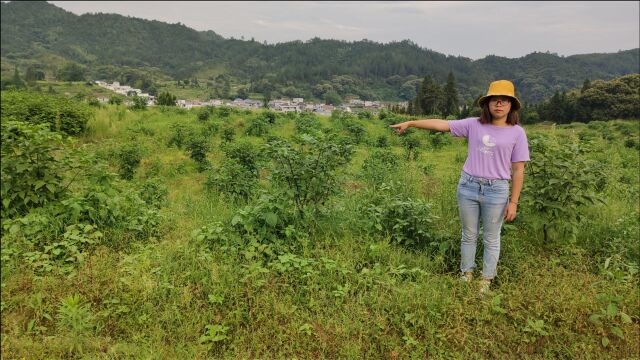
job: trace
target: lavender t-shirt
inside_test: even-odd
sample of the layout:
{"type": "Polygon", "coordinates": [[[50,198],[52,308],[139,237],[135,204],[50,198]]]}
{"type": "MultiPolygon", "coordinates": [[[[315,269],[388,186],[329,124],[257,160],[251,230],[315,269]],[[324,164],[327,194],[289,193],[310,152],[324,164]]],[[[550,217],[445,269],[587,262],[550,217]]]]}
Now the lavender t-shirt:
{"type": "Polygon", "coordinates": [[[500,127],[489,124],[481,124],[478,117],[448,121],[452,136],[468,138],[468,155],[462,171],[474,176],[489,179],[511,179],[511,162],[530,161],[527,139],[524,129],[518,125],[506,127],[500,127]]]}

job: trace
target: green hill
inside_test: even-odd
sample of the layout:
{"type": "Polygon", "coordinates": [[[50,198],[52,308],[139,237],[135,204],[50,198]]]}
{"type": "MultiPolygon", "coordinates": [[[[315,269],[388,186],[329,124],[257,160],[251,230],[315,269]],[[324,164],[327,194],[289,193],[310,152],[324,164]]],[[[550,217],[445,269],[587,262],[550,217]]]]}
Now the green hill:
{"type": "Polygon", "coordinates": [[[484,92],[488,83],[496,79],[510,79],[516,84],[521,98],[527,102],[538,102],[558,92],[579,86],[586,79],[610,79],[631,73],[637,73],[640,65],[638,48],[609,54],[588,54],[563,57],[547,53],[534,53],[515,59],[493,56],[474,61],[468,58],[449,56],[422,48],[408,40],[383,44],[365,40],[353,42],[318,39],[272,44],[265,44],[250,40],[226,39],[212,31],[199,32],[180,24],[171,24],[111,14],[86,14],[78,16],[45,2],[2,2],[1,47],[3,77],[11,76],[16,65],[23,74],[29,66],[43,69],[48,77],[54,78],[57,70],[67,61],[73,61],[86,67],[88,77],[109,80],[131,80],[132,76],[124,76],[123,72],[136,73],[135,78],[146,77],[148,83],[161,81],[167,77],[177,80],[199,78],[199,86],[215,89],[226,83],[232,89],[230,97],[241,88],[251,93],[322,98],[330,90],[344,97],[351,95],[366,99],[405,100],[414,96],[416,82],[427,74],[443,84],[450,70],[455,74],[461,99],[470,100],[484,92]]]}

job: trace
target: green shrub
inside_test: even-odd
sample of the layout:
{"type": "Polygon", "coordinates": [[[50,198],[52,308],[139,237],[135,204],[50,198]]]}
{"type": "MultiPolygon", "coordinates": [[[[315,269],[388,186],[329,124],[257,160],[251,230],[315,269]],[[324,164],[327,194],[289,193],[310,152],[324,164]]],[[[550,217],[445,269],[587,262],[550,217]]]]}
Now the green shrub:
{"type": "Polygon", "coordinates": [[[420,154],[421,142],[415,132],[406,132],[401,138],[401,142],[405,150],[406,158],[408,160],[417,160],[420,154]]]}
{"type": "Polygon", "coordinates": [[[231,142],[234,140],[235,136],[235,130],[232,128],[228,127],[224,129],[221,136],[223,142],[231,142]]]}
{"type": "Polygon", "coordinates": [[[28,122],[34,124],[47,124],[51,131],[59,131],[69,135],[77,135],[84,132],[88,121],[93,115],[93,111],[89,105],[83,102],[75,101],[62,96],[35,92],[21,91],[2,91],[1,112],[2,119],[9,119],[28,122]]]}
{"type": "Polygon", "coordinates": [[[108,103],[112,105],[119,105],[123,104],[125,98],[121,95],[112,95],[109,99],[108,103]]]}
{"type": "Polygon", "coordinates": [[[306,134],[314,135],[318,133],[322,128],[322,126],[318,118],[313,114],[304,113],[299,116],[295,123],[295,129],[296,133],[301,135],[306,134]]]}
{"type": "Polygon", "coordinates": [[[430,134],[429,132],[429,137],[432,148],[438,150],[440,149],[446,145],[448,145],[452,143],[451,137],[448,133],[436,132],[431,132],[430,134]]]}
{"type": "Polygon", "coordinates": [[[223,149],[224,152],[227,158],[234,160],[252,174],[253,177],[257,179],[259,176],[259,170],[263,157],[259,149],[249,141],[243,141],[235,144],[227,144],[223,149]]]}
{"type": "Polygon", "coordinates": [[[389,141],[387,136],[385,135],[381,135],[377,137],[374,146],[375,146],[379,148],[385,148],[389,147],[389,141]]]}
{"type": "Polygon", "coordinates": [[[246,200],[250,198],[257,188],[257,173],[249,170],[235,159],[227,159],[222,162],[221,166],[216,169],[212,170],[207,179],[206,186],[209,189],[215,189],[223,193],[228,194],[235,198],[246,200]]]}
{"type": "Polygon", "coordinates": [[[141,110],[145,110],[147,107],[147,98],[138,96],[137,95],[132,97],[132,105],[129,107],[133,110],[137,110],[139,111],[141,110]]]}
{"type": "Polygon", "coordinates": [[[532,150],[531,161],[526,168],[527,172],[527,182],[523,192],[524,205],[532,212],[539,216],[531,217],[533,227],[543,230],[545,244],[549,239],[549,230],[556,230],[567,234],[570,238],[574,238],[584,214],[585,206],[603,202],[602,198],[596,193],[595,189],[599,179],[606,176],[602,171],[602,167],[597,161],[588,159],[585,155],[589,149],[587,145],[581,142],[560,144],[550,139],[543,137],[531,137],[529,143],[532,150]]]}
{"type": "Polygon", "coordinates": [[[118,161],[119,173],[122,178],[126,180],[132,180],[135,172],[141,161],[142,157],[142,152],[140,148],[137,144],[126,144],[118,150],[116,157],[118,161]]]}
{"type": "Polygon", "coordinates": [[[245,132],[247,135],[260,137],[268,134],[269,130],[269,123],[262,118],[254,118],[249,121],[249,124],[245,132]]]}
{"type": "Polygon", "coordinates": [[[326,202],[330,196],[338,192],[341,179],[339,175],[342,169],[351,159],[353,150],[351,146],[338,141],[334,135],[323,135],[316,138],[304,134],[299,140],[300,144],[295,146],[285,141],[275,141],[265,145],[266,153],[271,160],[270,179],[275,186],[294,204],[298,215],[305,216],[310,210],[314,212],[326,202]]]}
{"type": "Polygon", "coordinates": [[[197,163],[197,170],[201,172],[209,168],[211,164],[207,158],[207,154],[210,149],[209,143],[205,137],[196,135],[189,139],[186,148],[189,153],[191,158],[197,163]]]}
{"type": "Polygon", "coordinates": [[[376,149],[370,153],[363,163],[361,174],[362,179],[367,182],[374,185],[382,183],[389,179],[397,170],[398,162],[397,156],[392,151],[385,149],[376,149]]]}
{"type": "Polygon", "coordinates": [[[175,145],[178,149],[182,149],[187,143],[189,138],[191,138],[194,131],[188,126],[184,124],[180,123],[175,123],[170,126],[172,133],[170,138],[168,142],[168,147],[175,145]]]}
{"type": "Polygon", "coordinates": [[[366,194],[367,201],[361,207],[361,211],[364,215],[365,228],[368,232],[390,238],[394,243],[407,246],[423,246],[427,245],[437,238],[433,223],[437,218],[431,210],[431,204],[423,200],[410,198],[394,190],[401,184],[389,183],[380,186],[366,194]]]}
{"type": "Polygon", "coordinates": [[[138,193],[140,197],[147,205],[152,206],[156,208],[160,208],[164,206],[167,202],[168,190],[167,186],[162,182],[157,179],[148,179],[143,182],[140,185],[138,193]]]}
{"type": "Polygon", "coordinates": [[[288,238],[288,231],[296,222],[295,208],[290,205],[289,199],[285,198],[282,193],[276,194],[263,193],[255,202],[240,209],[235,213],[232,219],[231,224],[240,235],[245,236],[253,236],[262,242],[271,243],[288,238]]]}
{"type": "Polygon", "coordinates": [[[68,149],[60,134],[51,132],[46,124],[37,125],[21,122],[3,120],[1,124],[1,170],[2,218],[12,217],[16,215],[25,215],[29,209],[42,206],[52,201],[60,199],[66,191],[68,185],[63,182],[64,175],[71,167],[68,149]]]}
{"type": "Polygon", "coordinates": [[[197,120],[201,122],[206,122],[209,118],[212,112],[210,107],[206,106],[198,110],[197,115],[197,120]]]}
{"type": "Polygon", "coordinates": [[[236,113],[236,111],[235,109],[228,106],[221,106],[216,108],[216,112],[220,118],[227,118],[232,114],[236,113]]]}

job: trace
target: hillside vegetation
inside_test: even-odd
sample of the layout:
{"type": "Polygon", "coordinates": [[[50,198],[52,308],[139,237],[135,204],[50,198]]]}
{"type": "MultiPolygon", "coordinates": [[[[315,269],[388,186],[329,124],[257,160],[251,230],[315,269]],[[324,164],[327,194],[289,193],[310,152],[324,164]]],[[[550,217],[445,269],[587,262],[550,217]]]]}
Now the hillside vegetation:
{"type": "Polygon", "coordinates": [[[110,14],[88,14],[77,16],[45,2],[2,2],[1,45],[3,79],[10,76],[16,65],[23,75],[29,67],[44,72],[49,80],[59,77],[61,69],[72,63],[81,66],[87,79],[117,80],[152,92],[179,80],[183,86],[201,88],[203,95],[215,97],[231,97],[244,92],[276,97],[282,96],[324,99],[327,93],[335,92],[342,97],[354,96],[367,100],[408,100],[414,97],[424,76],[428,75],[442,85],[452,71],[459,83],[459,93],[463,102],[470,102],[485,91],[488,83],[497,79],[508,79],[514,82],[524,102],[539,102],[555,93],[580,86],[586,80],[607,80],[627,74],[636,73],[640,67],[639,48],[608,54],[586,54],[563,57],[547,53],[534,53],[515,59],[493,56],[474,61],[463,57],[448,56],[420,47],[408,40],[383,44],[366,40],[351,42],[315,38],[305,42],[297,41],[275,44],[265,44],[250,40],[226,39],[211,31],[199,32],[180,24],[170,24],[110,14]]]}

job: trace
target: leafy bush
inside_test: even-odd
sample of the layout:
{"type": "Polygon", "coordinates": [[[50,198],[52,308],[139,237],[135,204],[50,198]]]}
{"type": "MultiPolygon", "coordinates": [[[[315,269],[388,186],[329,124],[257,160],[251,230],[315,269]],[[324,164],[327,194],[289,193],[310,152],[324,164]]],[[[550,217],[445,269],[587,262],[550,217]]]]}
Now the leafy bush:
{"type": "Polygon", "coordinates": [[[67,146],[59,134],[50,131],[46,124],[36,125],[20,122],[3,120],[1,124],[1,170],[2,219],[18,215],[24,215],[29,209],[42,206],[54,200],[60,199],[67,189],[67,185],[63,183],[64,174],[71,166],[67,146]]]}
{"type": "Polygon", "coordinates": [[[388,137],[384,135],[381,135],[377,137],[374,145],[375,146],[379,148],[385,148],[389,147],[389,142],[388,137]]]}
{"type": "Polygon", "coordinates": [[[247,200],[254,192],[257,186],[257,173],[249,170],[235,159],[228,159],[222,162],[219,168],[212,170],[207,179],[206,186],[209,189],[215,189],[223,193],[229,194],[234,197],[247,200]]]}
{"type": "Polygon", "coordinates": [[[231,142],[234,140],[235,136],[235,130],[232,128],[226,127],[228,128],[224,128],[223,132],[221,137],[224,142],[231,142]]]}
{"type": "Polygon", "coordinates": [[[197,115],[197,120],[201,122],[206,122],[209,118],[212,112],[212,108],[208,106],[206,106],[198,110],[197,115]]]}
{"type": "Polygon", "coordinates": [[[237,211],[231,221],[232,226],[242,235],[249,235],[254,236],[262,242],[275,242],[279,240],[288,238],[287,234],[295,222],[295,210],[290,206],[290,202],[282,193],[278,194],[273,194],[263,193],[255,202],[237,211]]]}
{"type": "Polygon", "coordinates": [[[137,96],[133,96],[132,101],[132,105],[129,107],[133,110],[145,110],[147,107],[147,98],[139,96],[135,95],[137,96]]]}
{"type": "Polygon", "coordinates": [[[47,124],[51,131],[59,131],[69,135],[76,135],[85,131],[88,120],[93,116],[93,111],[89,105],[83,102],[75,101],[62,96],[48,94],[36,92],[18,91],[3,91],[1,102],[1,115],[3,120],[8,119],[28,122],[34,124],[47,124]]]}
{"type": "Polygon", "coordinates": [[[172,134],[168,142],[168,147],[175,145],[178,149],[182,149],[187,143],[189,138],[192,137],[193,132],[195,132],[191,128],[184,124],[180,123],[175,123],[170,126],[172,134]]]}
{"type": "Polygon", "coordinates": [[[532,217],[532,223],[535,228],[542,228],[545,243],[549,240],[549,230],[559,230],[574,238],[584,214],[584,207],[602,202],[601,197],[596,193],[595,188],[600,178],[606,177],[597,161],[588,159],[584,154],[589,150],[588,145],[580,142],[560,144],[550,139],[542,137],[532,137],[529,142],[532,150],[531,162],[527,167],[527,181],[523,193],[524,205],[539,216],[532,217]]]}
{"type": "Polygon", "coordinates": [[[166,185],[156,179],[148,179],[140,184],[140,187],[138,193],[141,199],[147,204],[156,208],[160,208],[164,206],[167,202],[168,190],[166,185]]]}
{"type": "Polygon", "coordinates": [[[398,164],[397,156],[390,150],[375,149],[365,160],[362,167],[362,179],[371,184],[379,184],[385,182],[392,174],[396,172],[396,168],[398,164]]]}
{"type": "Polygon", "coordinates": [[[259,149],[249,141],[243,141],[236,144],[227,144],[223,149],[224,152],[227,158],[234,160],[252,174],[252,177],[257,179],[259,176],[259,170],[263,157],[259,149]]]}
{"type": "Polygon", "coordinates": [[[362,205],[361,211],[365,216],[365,229],[372,233],[390,237],[394,243],[410,246],[423,246],[432,242],[436,237],[436,233],[433,227],[433,222],[437,217],[431,212],[431,204],[423,200],[410,198],[394,191],[400,184],[391,183],[383,184],[375,190],[367,193],[366,198],[371,199],[362,205]]]}
{"type": "Polygon", "coordinates": [[[208,122],[203,126],[202,130],[202,134],[205,136],[212,136],[218,133],[220,129],[220,124],[216,122],[208,122]]]}
{"type": "Polygon", "coordinates": [[[429,135],[430,140],[431,144],[432,147],[437,150],[441,149],[442,147],[452,143],[450,135],[445,133],[439,132],[430,132],[429,135]]]}
{"type": "Polygon", "coordinates": [[[300,135],[305,134],[314,135],[318,133],[322,128],[322,126],[318,118],[313,114],[304,113],[299,116],[295,123],[295,129],[296,133],[300,135]]]}
{"type": "Polygon", "coordinates": [[[124,96],[120,95],[114,95],[110,97],[108,103],[114,105],[121,105],[124,101],[124,96]]]}
{"type": "Polygon", "coordinates": [[[266,152],[272,162],[270,179],[275,186],[282,191],[284,195],[291,200],[300,216],[305,216],[310,208],[315,211],[325,203],[331,195],[336,194],[339,189],[340,178],[339,174],[344,165],[350,162],[353,150],[351,146],[341,143],[332,135],[323,135],[316,138],[303,134],[299,139],[300,144],[296,147],[285,141],[275,141],[265,145],[266,152]]]}
{"type": "Polygon", "coordinates": [[[264,119],[270,124],[275,124],[277,119],[277,115],[275,112],[268,110],[264,112],[263,112],[261,116],[264,119]]]}
{"type": "Polygon", "coordinates": [[[126,180],[132,180],[136,169],[139,165],[141,161],[142,157],[142,153],[140,147],[136,144],[126,144],[120,148],[117,153],[117,157],[119,168],[119,173],[122,178],[126,180]]]}
{"type": "Polygon", "coordinates": [[[227,118],[232,114],[236,113],[236,111],[234,108],[227,106],[221,106],[216,108],[216,112],[220,118],[227,118]]]}
{"type": "Polygon", "coordinates": [[[262,118],[254,118],[249,121],[249,124],[245,132],[247,135],[260,137],[268,134],[269,130],[269,123],[262,118]]]}
{"type": "Polygon", "coordinates": [[[221,245],[226,245],[229,239],[229,237],[224,226],[221,222],[214,222],[214,223],[204,226],[199,229],[193,231],[191,235],[196,241],[203,242],[211,247],[211,246],[216,244],[221,245]]]}
{"type": "Polygon", "coordinates": [[[210,149],[209,143],[205,137],[201,136],[194,136],[189,139],[187,146],[187,150],[189,151],[191,159],[195,160],[197,164],[197,171],[201,172],[209,168],[211,164],[207,158],[207,154],[210,149]]]}
{"type": "Polygon", "coordinates": [[[417,160],[420,154],[421,141],[414,132],[406,132],[401,138],[401,143],[405,149],[406,159],[409,160],[417,160]]]}

